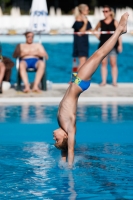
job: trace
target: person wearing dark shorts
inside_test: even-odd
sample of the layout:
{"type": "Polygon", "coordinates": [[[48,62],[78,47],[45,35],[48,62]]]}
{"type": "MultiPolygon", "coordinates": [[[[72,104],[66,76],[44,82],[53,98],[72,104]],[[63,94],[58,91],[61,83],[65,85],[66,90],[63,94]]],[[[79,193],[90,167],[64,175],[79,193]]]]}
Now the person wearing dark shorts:
{"type": "Polygon", "coordinates": [[[89,46],[88,35],[83,33],[86,31],[90,31],[92,28],[91,24],[88,20],[86,16],[87,16],[89,11],[89,7],[85,4],[82,4],[77,7],[77,13],[75,13],[76,17],[76,21],[74,23],[72,27],[74,30],[74,35],[73,50],[73,56],[74,58],[78,58],[79,60],[78,70],[86,61],[88,57],[89,46]],[[75,34],[77,32],[82,32],[83,34],[75,34]]]}

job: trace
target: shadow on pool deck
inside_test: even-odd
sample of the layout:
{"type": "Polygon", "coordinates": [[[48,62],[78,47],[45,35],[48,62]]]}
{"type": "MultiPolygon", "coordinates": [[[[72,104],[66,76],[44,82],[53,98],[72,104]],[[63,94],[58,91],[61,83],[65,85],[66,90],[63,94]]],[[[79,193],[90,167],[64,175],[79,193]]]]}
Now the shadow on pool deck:
{"type": "MultiPolygon", "coordinates": [[[[102,87],[97,84],[93,83],[92,83],[90,88],[81,94],[81,97],[133,97],[133,83],[118,83],[118,86],[116,87],[107,84],[107,85],[102,87]]],[[[18,91],[13,87],[11,87],[8,91],[4,91],[1,95],[0,93],[0,98],[8,98],[33,97],[41,97],[45,98],[47,97],[52,98],[59,97],[63,97],[64,94],[69,85],[70,84],[53,84],[51,89],[46,90],[48,91],[43,91],[40,93],[36,93],[32,92],[28,93],[24,93],[23,91],[18,91]]]]}

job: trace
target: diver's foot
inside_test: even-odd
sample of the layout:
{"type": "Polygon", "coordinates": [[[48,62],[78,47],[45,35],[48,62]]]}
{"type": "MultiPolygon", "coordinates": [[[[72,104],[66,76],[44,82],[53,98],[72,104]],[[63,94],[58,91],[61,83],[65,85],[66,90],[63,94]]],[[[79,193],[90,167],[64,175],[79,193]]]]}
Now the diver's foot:
{"type": "Polygon", "coordinates": [[[103,82],[98,85],[100,86],[105,86],[106,84],[106,82],[103,82]]]}
{"type": "Polygon", "coordinates": [[[123,34],[127,32],[127,22],[129,14],[127,12],[125,13],[121,16],[121,18],[119,22],[118,28],[120,28],[121,34],[123,34]]]}

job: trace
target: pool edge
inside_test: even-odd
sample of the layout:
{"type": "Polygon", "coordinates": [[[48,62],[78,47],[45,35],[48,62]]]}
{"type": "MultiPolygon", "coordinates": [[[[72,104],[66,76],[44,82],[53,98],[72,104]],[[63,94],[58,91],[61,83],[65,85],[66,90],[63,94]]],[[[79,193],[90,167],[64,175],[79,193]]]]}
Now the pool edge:
{"type": "MultiPolygon", "coordinates": [[[[61,101],[62,97],[33,97],[35,98],[31,97],[22,97],[24,98],[16,97],[11,97],[13,98],[9,97],[11,98],[2,98],[0,99],[0,103],[9,103],[7,104],[14,103],[59,103],[61,101]]],[[[78,101],[80,103],[101,103],[105,102],[110,103],[116,102],[120,103],[118,102],[127,103],[133,103],[133,97],[116,97],[118,96],[114,97],[100,97],[96,96],[98,97],[80,97],[78,101]]]]}

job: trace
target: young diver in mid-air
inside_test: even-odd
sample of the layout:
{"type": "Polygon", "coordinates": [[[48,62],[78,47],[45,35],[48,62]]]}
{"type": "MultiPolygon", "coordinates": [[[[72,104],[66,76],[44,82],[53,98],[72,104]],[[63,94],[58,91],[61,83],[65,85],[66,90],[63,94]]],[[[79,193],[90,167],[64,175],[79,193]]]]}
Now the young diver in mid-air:
{"type": "Polygon", "coordinates": [[[122,15],[117,28],[112,36],[94,53],[79,70],[77,74],[73,74],[72,82],[68,88],[61,102],[60,103],[58,111],[58,123],[60,127],[59,129],[55,130],[53,134],[56,141],[55,146],[59,149],[61,150],[62,160],[66,162],[68,156],[68,167],[71,168],[73,164],[74,158],[75,132],[76,134],[76,113],[78,100],[79,96],[81,93],[89,88],[91,79],[92,76],[98,67],[100,63],[114,47],[120,35],[126,33],[127,29],[127,22],[129,14],[127,13],[126,13],[122,15]]]}

